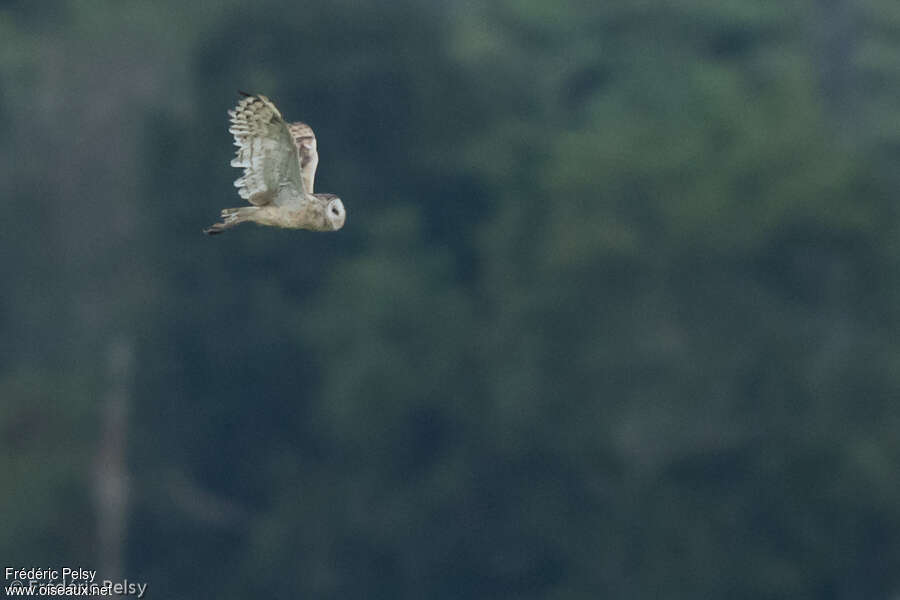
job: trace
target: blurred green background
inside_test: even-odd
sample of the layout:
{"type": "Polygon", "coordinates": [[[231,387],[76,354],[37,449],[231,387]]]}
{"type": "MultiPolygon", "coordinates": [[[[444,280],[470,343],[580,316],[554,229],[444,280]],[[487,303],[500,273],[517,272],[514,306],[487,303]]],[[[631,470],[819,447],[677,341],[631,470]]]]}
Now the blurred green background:
{"type": "Polygon", "coordinates": [[[3,2],[0,7],[0,536],[2,566],[74,566],[148,583],[151,598],[595,599],[600,598],[896,598],[900,591],[900,11],[897,0],[448,1],[158,2],[3,2]],[[267,94],[290,120],[308,121],[320,139],[317,190],[341,195],[350,215],[343,231],[327,235],[243,226],[215,239],[200,235],[224,207],[239,206],[226,115],[240,89],[267,94]]]}

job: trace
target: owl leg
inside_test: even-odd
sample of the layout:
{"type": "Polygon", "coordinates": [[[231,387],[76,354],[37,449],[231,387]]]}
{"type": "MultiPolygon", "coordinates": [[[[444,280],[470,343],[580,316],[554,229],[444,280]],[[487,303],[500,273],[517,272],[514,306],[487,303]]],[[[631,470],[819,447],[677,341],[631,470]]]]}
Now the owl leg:
{"type": "Polygon", "coordinates": [[[208,235],[216,235],[247,220],[251,220],[253,215],[258,209],[258,207],[243,207],[224,209],[221,212],[222,222],[216,223],[203,231],[208,235]]]}
{"type": "Polygon", "coordinates": [[[216,235],[221,233],[231,226],[223,223],[216,223],[207,228],[203,230],[203,233],[207,235],[216,235]]]}

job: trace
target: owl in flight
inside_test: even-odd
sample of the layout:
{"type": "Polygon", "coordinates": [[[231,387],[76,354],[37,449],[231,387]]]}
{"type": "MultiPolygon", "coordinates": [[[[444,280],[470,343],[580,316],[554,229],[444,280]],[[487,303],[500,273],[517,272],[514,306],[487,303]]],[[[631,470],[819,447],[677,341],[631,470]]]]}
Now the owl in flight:
{"type": "Polygon", "coordinates": [[[225,209],[221,211],[222,220],[203,231],[212,236],[245,221],[270,226],[318,231],[336,231],[344,225],[346,214],[341,199],[333,194],[313,193],[313,184],[318,161],[316,138],[311,128],[302,122],[287,123],[273,103],[263,95],[251,95],[240,92],[245,96],[229,114],[234,143],[237,147],[236,157],[231,161],[231,166],[243,168],[243,175],[234,182],[240,196],[253,206],[225,209]]]}

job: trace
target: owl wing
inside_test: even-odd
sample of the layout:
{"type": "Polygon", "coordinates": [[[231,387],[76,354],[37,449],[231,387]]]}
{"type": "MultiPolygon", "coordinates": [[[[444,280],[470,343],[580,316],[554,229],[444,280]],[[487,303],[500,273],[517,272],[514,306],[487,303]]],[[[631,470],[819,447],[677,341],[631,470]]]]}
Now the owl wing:
{"type": "Polygon", "coordinates": [[[318,162],[317,143],[315,135],[311,127],[305,123],[299,122],[294,122],[289,125],[289,129],[298,152],[301,177],[304,191],[310,194],[313,194],[314,179],[318,162]]]}
{"type": "Polygon", "coordinates": [[[234,135],[234,143],[237,147],[236,157],[231,161],[231,166],[245,169],[243,175],[234,182],[240,196],[254,205],[261,206],[271,202],[280,186],[293,185],[300,189],[302,184],[299,152],[288,126],[273,103],[263,95],[246,95],[229,114],[231,126],[228,131],[234,135]]]}

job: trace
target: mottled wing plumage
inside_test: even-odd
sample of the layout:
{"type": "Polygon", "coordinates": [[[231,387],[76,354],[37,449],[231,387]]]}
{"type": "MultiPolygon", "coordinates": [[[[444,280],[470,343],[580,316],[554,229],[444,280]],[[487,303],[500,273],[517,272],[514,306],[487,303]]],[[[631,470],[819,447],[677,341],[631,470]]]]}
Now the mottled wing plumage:
{"type": "Polygon", "coordinates": [[[243,175],[234,182],[240,196],[252,204],[260,206],[270,203],[281,184],[289,183],[299,187],[301,183],[299,153],[292,134],[275,105],[263,95],[253,95],[242,99],[234,110],[228,112],[232,122],[228,132],[233,134],[237,151],[236,156],[231,162],[232,166],[244,169],[243,175]]]}
{"type": "Polygon", "coordinates": [[[294,122],[289,125],[289,130],[291,134],[295,145],[298,151],[300,168],[304,191],[308,193],[313,193],[314,181],[318,161],[317,144],[316,138],[314,133],[310,126],[301,122],[294,122]]]}

